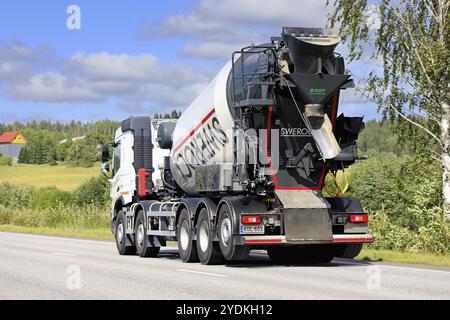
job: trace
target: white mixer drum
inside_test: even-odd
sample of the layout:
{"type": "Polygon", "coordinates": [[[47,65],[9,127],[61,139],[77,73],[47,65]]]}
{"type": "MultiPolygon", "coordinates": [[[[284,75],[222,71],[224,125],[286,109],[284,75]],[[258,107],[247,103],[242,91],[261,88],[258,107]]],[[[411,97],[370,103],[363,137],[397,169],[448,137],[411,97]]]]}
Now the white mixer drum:
{"type": "Polygon", "coordinates": [[[231,68],[231,62],[229,62],[223,68],[212,82],[208,86],[203,93],[198,96],[182,114],[176,125],[173,137],[173,148],[171,152],[171,170],[175,180],[180,187],[188,194],[193,195],[197,194],[195,183],[195,168],[203,164],[228,163],[232,163],[232,129],[234,125],[233,119],[227,99],[227,83],[231,68]]]}

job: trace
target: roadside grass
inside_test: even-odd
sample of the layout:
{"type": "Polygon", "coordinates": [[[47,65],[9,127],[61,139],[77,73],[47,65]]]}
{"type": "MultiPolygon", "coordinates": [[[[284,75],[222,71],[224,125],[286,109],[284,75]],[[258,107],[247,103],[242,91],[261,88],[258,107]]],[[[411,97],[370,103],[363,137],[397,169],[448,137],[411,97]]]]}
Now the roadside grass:
{"type": "Polygon", "coordinates": [[[0,167],[0,183],[5,182],[21,185],[27,185],[41,188],[46,187],[55,187],[61,190],[68,191],[75,190],[78,186],[92,178],[98,176],[100,173],[98,166],[94,165],[94,167],[88,168],[78,167],[74,167],[63,164],[59,164],[55,166],[45,165],[38,165],[18,164],[12,167],[6,166],[0,167]]]}
{"type": "Polygon", "coordinates": [[[66,206],[58,205],[50,208],[33,209],[25,208],[7,208],[0,205],[0,225],[13,225],[29,227],[67,228],[92,229],[109,228],[109,212],[107,208],[102,208],[95,205],[87,205],[83,207],[74,206],[66,206]]]}
{"type": "Polygon", "coordinates": [[[93,239],[100,240],[114,240],[113,236],[110,229],[106,228],[102,228],[84,229],[72,227],[57,227],[53,228],[47,227],[34,227],[20,226],[8,224],[0,225],[0,231],[6,232],[23,233],[35,234],[46,235],[59,236],[81,238],[93,239]]]}
{"type": "Polygon", "coordinates": [[[377,261],[390,262],[412,264],[417,264],[437,266],[441,266],[450,267],[450,254],[442,255],[433,254],[427,253],[416,253],[402,252],[387,250],[363,249],[359,256],[355,258],[358,260],[371,261],[377,261]]]}

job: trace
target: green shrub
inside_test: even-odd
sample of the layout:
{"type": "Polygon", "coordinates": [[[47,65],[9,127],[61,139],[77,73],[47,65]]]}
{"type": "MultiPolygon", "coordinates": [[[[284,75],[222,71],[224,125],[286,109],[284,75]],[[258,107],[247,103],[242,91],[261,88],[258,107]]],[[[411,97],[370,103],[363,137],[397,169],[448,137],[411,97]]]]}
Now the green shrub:
{"type": "Polygon", "coordinates": [[[0,166],[12,166],[12,157],[4,156],[0,156],[0,166]]]}
{"type": "Polygon", "coordinates": [[[388,216],[390,221],[402,227],[417,231],[428,223],[428,217],[424,212],[435,207],[440,207],[441,199],[441,172],[438,164],[425,162],[412,156],[406,156],[398,157],[392,154],[386,153],[365,161],[357,163],[350,171],[351,194],[360,199],[365,209],[369,212],[385,212],[388,216]]]}
{"type": "Polygon", "coordinates": [[[62,191],[58,189],[54,188],[45,188],[43,189],[39,189],[34,192],[33,203],[32,207],[39,209],[51,208],[56,207],[60,205],[65,206],[71,205],[73,201],[72,193],[66,191],[62,191]]]}
{"type": "Polygon", "coordinates": [[[100,176],[99,177],[93,178],[81,185],[73,194],[73,203],[80,206],[90,204],[101,206],[107,205],[110,201],[109,194],[109,183],[104,177],[100,176]]]}
{"type": "Polygon", "coordinates": [[[382,249],[402,251],[407,251],[409,247],[415,240],[415,234],[407,229],[391,223],[387,214],[383,212],[375,212],[377,213],[370,214],[369,225],[370,232],[375,238],[374,244],[369,245],[373,248],[378,249],[382,249]]]}
{"type": "Polygon", "coordinates": [[[33,202],[34,193],[36,192],[36,189],[32,187],[21,185],[15,185],[8,183],[2,183],[0,186],[0,205],[4,207],[11,208],[24,208],[31,207],[33,202]]]}
{"type": "Polygon", "coordinates": [[[30,227],[48,227],[52,228],[61,227],[88,229],[103,228],[109,228],[109,213],[106,208],[90,205],[82,207],[76,206],[65,206],[59,205],[55,207],[43,209],[21,208],[7,208],[3,206],[0,206],[0,224],[9,224],[30,227]]]}
{"type": "Polygon", "coordinates": [[[369,227],[376,239],[371,248],[415,252],[421,252],[444,253],[448,252],[450,247],[450,231],[449,222],[444,219],[441,207],[441,170],[438,163],[431,163],[412,156],[403,156],[399,157],[389,153],[379,154],[368,160],[357,164],[350,169],[350,180],[352,187],[351,191],[352,195],[360,199],[363,206],[370,214],[369,227]]]}
{"type": "Polygon", "coordinates": [[[430,210],[426,212],[429,218],[429,221],[427,225],[420,228],[415,243],[412,247],[410,251],[424,252],[447,253],[449,249],[450,245],[450,221],[443,217],[441,208],[435,208],[434,210],[430,210]]]}
{"type": "Polygon", "coordinates": [[[427,252],[432,253],[445,254],[449,252],[450,242],[450,222],[443,217],[441,208],[436,207],[424,212],[429,221],[427,225],[420,227],[418,231],[399,226],[391,222],[387,214],[382,212],[377,212],[370,215],[369,226],[370,232],[375,238],[375,242],[370,244],[370,248],[387,250],[391,250],[411,252],[427,252]]]}
{"type": "Polygon", "coordinates": [[[19,163],[35,164],[39,164],[54,163],[56,160],[56,145],[57,143],[55,135],[45,130],[39,131],[26,131],[27,143],[20,153],[19,158],[19,163]]]}
{"type": "Polygon", "coordinates": [[[69,148],[67,148],[65,156],[65,161],[75,166],[87,167],[91,167],[99,160],[98,156],[97,143],[96,137],[91,136],[86,137],[86,138],[72,142],[69,148]]]}
{"type": "Polygon", "coordinates": [[[0,184],[0,206],[8,208],[35,208],[40,209],[51,208],[59,206],[69,206],[73,204],[77,206],[94,205],[101,207],[108,206],[110,201],[109,194],[109,184],[107,180],[100,176],[100,177],[93,178],[82,184],[79,188],[72,192],[60,190],[56,188],[38,188],[22,185],[16,185],[8,183],[4,183],[0,184]]]}

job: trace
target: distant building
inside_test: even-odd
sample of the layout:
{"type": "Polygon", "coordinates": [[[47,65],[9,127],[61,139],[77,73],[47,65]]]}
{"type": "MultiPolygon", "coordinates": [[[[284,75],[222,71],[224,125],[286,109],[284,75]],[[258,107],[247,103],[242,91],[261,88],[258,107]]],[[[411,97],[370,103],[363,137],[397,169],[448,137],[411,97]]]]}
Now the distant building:
{"type": "Polygon", "coordinates": [[[59,142],[59,144],[63,144],[68,142],[70,141],[72,142],[84,139],[87,137],[85,136],[79,136],[81,137],[77,137],[66,139],[65,139],[59,142]]]}
{"type": "Polygon", "coordinates": [[[6,132],[0,133],[0,154],[4,156],[8,156],[13,158],[16,162],[18,159],[21,151],[26,143],[26,139],[21,133],[13,131],[15,132],[6,132]]]}

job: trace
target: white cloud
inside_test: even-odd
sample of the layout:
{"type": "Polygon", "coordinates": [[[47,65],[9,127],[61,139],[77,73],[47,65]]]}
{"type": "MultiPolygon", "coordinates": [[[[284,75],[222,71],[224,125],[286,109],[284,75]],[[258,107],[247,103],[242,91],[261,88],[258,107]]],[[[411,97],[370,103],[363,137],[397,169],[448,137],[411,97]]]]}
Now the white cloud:
{"type": "Polygon", "coordinates": [[[263,1],[257,0],[202,0],[191,11],[184,14],[176,15],[167,17],[163,22],[161,30],[166,34],[189,35],[200,35],[204,37],[213,36],[212,33],[227,34],[241,31],[242,26],[254,27],[249,29],[256,33],[260,33],[256,27],[267,26],[274,26],[279,28],[283,26],[298,26],[323,27],[326,22],[326,16],[327,12],[324,0],[267,0],[263,1]]]}
{"type": "Polygon", "coordinates": [[[102,96],[87,88],[78,86],[77,84],[73,84],[66,76],[60,73],[47,72],[45,73],[33,75],[26,83],[16,85],[6,91],[6,96],[18,100],[27,100],[37,102],[60,102],[83,101],[102,101],[102,96]]]}
{"type": "Polygon", "coordinates": [[[77,52],[69,59],[68,64],[71,71],[82,75],[89,79],[98,80],[134,81],[140,81],[148,79],[156,67],[158,59],[154,56],[149,54],[143,54],[134,56],[126,54],[110,54],[106,52],[87,54],[83,52],[77,52]]]}
{"type": "Polygon", "coordinates": [[[342,103],[364,103],[368,102],[367,98],[363,97],[356,89],[357,88],[349,88],[341,91],[340,99],[342,103]]]}
{"type": "Polygon", "coordinates": [[[228,58],[231,52],[251,43],[266,42],[270,41],[270,37],[280,35],[282,25],[283,26],[324,27],[326,23],[327,11],[324,0],[268,0],[264,1],[256,0],[201,0],[191,11],[181,14],[167,17],[160,26],[160,33],[165,36],[184,36],[196,38],[196,42],[189,42],[179,52],[185,56],[201,58],[214,58],[219,59],[228,58]]]}
{"type": "Polygon", "coordinates": [[[134,55],[126,54],[113,54],[106,52],[91,53],[77,52],[66,59],[59,59],[59,63],[51,66],[36,58],[37,54],[36,49],[25,46],[16,47],[8,44],[3,51],[0,46],[0,56],[9,57],[0,63],[0,83],[4,89],[3,94],[10,99],[40,102],[60,103],[65,102],[102,102],[112,98],[119,101],[118,107],[124,110],[139,110],[142,103],[162,108],[175,107],[185,107],[202,91],[210,79],[209,75],[187,64],[176,61],[162,64],[155,55],[147,54],[134,55]],[[16,73],[20,73],[20,77],[13,77],[16,73]]]}
{"type": "Polygon", "coordinates": [[[124,111],[130,114],[143,114],[147,111],[146,108],[143,107],[142,104],[134,102],[120,102],[122,103],[118,103],[117,106],[120,110],[124,111]]]}
{"type": "MultiPolygon", "coordinates": [[[[220,42],[207,42],[193,43],[189,42],[180,51],[181,56],[208,59],[218,59],[216,58],[225,59],[230,59],[233,52],[237,50],[237,48],[235,44],[224,43],[220,42]]],[[[240,45],[243,46],[244,44],[240,45]]]]}
{"type": "Polygon", "coordinates": [[[35,48],[30,47],[20,42],[14,41],[15,42],[0,43],[0,80],[11,82],[18,81],[22,81],[32,75],[38,66],[50,66],[58,63],[58,61],[55,57],[53,50],[47,45],[43,44],[35,48]]]}

